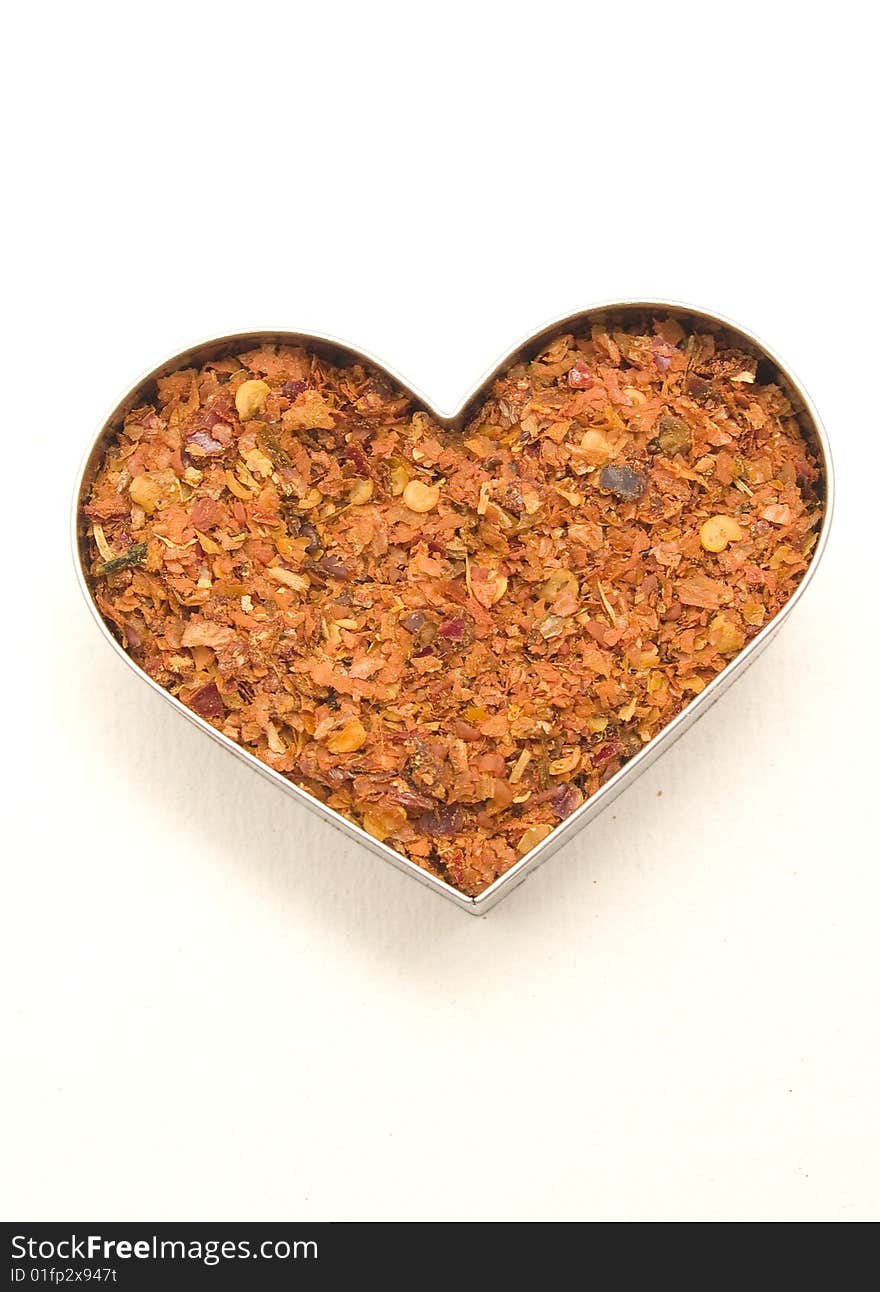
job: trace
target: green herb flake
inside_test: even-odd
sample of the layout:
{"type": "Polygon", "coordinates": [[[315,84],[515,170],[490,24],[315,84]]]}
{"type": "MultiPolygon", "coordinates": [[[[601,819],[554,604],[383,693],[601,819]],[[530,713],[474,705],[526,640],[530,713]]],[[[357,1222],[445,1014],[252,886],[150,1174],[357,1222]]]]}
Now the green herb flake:
{"type": "Polygon", "coordinates": [[[145,542],[132,544],[126,552],[102,564],[99,568],[99,573],[103,575],[112,574],[120,570],[137,566],[144,562],[147,552],[147,546],[145,542]]]}

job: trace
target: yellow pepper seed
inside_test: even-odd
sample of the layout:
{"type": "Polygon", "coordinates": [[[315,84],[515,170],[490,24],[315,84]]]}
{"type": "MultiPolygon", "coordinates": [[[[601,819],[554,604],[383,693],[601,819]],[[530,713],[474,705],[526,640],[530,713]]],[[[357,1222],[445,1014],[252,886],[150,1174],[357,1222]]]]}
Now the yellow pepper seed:
{"type": "Polygon", "coordinates": [[[403,808],[393,806],[389,807],[372,806],[365,811],[362,820],[363,828],[373,837],[381,841],[396,833],[407,820],[407,815],[403,808]]]}
{"type": "Polygon", "coordinates": [[[425,513],[437,506],[440,498],[440,488],[436,485],[428,485],[419,480],[411,480],[403,490],[403,502],[411,510],[417,513],[425,513]]]}
{"type": "Polygon", "coordinates": [[[235,396],[235,404],[240,420],[245,421],[256,416],[263,411],[267,399],[271,391],[267,383],[261,380],[245,380],[237,389],[235,396]]]}
{"type": "Polygon", "coordinates": [[[534,848],[552,832],[553,827],[549,825],[537,825],[525,831],[521,838],[517,847],[517,853],[520,857],[524,856],[534,848]]]}
{"type": "Polygon", "coordinates": [[[330,736],[327,741],[327,750],[333,754],[353,752],[361,748],[366,741],[367,735],[362,723],[357,719],[352,719],[330,736]]]}
{"type": "Polygon", "coordinates": [[[581,758],[581,750],[578,748],[560,758],[551,762],[548,768],[550,775],[557,776],[565,775],[572,772],[579,765],[581,758]]]}
{"type": "Polygon", "coordinates": [[[410,478],[410,472],[405,464],[399,463],[391,467],[389,474],[389,482],[391,494],[396,497],[402,494],[410,478]]]}
{"type": "Polygon", "coordinates": [[[368,479],[359,479],[355,481],[349,493],[349,503],[354,506],[366,504],[372,498],[374,489],[373,480],[368,479]]]}
{"type": "Polygon", "coordinates": [[[133,477],[129,487],[129,491],[132,501],[143,509],[148,515],[152,514],[158,505],[162,494],[161,485],[147,473],[133,477]]]}
{"type": "Polygon", "coordinates": [[[579,588],[578,580],[572,572],[566,569],[557,569],[552,572],[542,585],[541,590],[541,597],[548,602],[554,601],[564,590],[569,589],[577,596],[579,588]]]}
{"type": "Polygon", "coordinates": [[[730,617],[722,612],[715,615],[710,622],[708,638],[709,642],[721,654],[733,654],[742,649],[745,644],[745,634],[730,617]]]}
{"type": "Polygon", "coordinates": [[[227,488],[237,497],[241,500],[245,501],[249,500],[254,496],[251,490],[247,489],[230,470],[225,470],[224,477],[227,488]]]}
{"type": "Polygon", "coordinates": [[[700,529],[700,541],[705,550],[715,553],[721,552],[732,542],[737,542],[743,538],[743,532],[739,524],[733,518],[722,515],[717,515],[704,522],[700,529]]]}

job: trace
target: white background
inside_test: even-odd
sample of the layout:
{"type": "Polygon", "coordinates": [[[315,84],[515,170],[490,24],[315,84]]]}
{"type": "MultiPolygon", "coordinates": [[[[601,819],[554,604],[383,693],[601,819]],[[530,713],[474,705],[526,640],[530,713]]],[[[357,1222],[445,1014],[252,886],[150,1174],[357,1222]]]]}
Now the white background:
{"type": "Polygon", "coordinates": [[[861,5],[659,4],[275,5],[20,5],[6,30],[3,279],[3,719],[10,760],[4,772],[2,1197],[3,1218],[878,1219],[878,878],[875,756],[878,722],[878,377],[875,60],[861,5]],[[677,298],[730,315],[768,340],[803,379],[828,424],[839,471],[839,508],[825,564],[782,636],[712,712],[607,812],[486,918],[475,921],[334,833],[189,728],[103,644],[75,588],[65,529],[75,466],[107,407],[149,366],[198,337],[262,325],[329,331],[377,353],[449,409],[505,348],[555,314],[626,295],[677,298]]]}

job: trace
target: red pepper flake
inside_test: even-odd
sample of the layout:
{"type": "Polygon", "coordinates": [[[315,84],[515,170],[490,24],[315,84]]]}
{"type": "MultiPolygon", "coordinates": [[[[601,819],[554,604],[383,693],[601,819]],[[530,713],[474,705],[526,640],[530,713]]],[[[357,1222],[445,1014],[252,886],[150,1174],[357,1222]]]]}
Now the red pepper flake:
{"type": "Polygon", "coordinates": [[[227,710],[216,684],[212,682],[201,687],[189,697],[188,705],[203,717],[208,718],[216,718],[223,717],[227,710]]]}
{"type": "Polygon", "coordinates": [[[219,441],[214,439],[207,431],[201,430],[194,432],[187,437],[187,446],[194,446],[202,450],[204,454],[209,456],[220,455],[226,452],[226,447],[219,441]]]}
{"type": "Polygon", "coordinates": [[[595,384],[593,376],[589,369],[582,359],[578,359],[568,372],[568,384],[571,388],[578,389],[591,389],[595,384]]]}
{"type": "Polygon", "coordinates": [[[82,517],[95,602],[134,660],[155,680],[279,772],[437,876],[476,895],[549,834],[682,709],[788,601],[807,567],[822,513],[820,469],[783,389],[730,339],[693,332],[662,316],[640,330],[562,334],[497,379],[467,426],[444,429],[389,381],[357,363],[337,367],[299,347],[268,345],[162,378],[153,405],[132,411],[107,446],[82,517]],[[255,399],[240,422],[242,368],[250,372],[255,399]]]}
{"type": "Polygon", "coordinates": [[[461,642],[464,640],[467,628],[467,621],[463,618],[458,617],[441,623],[438,629],[438,635],[442,638],[454,642],[461,642]]]}

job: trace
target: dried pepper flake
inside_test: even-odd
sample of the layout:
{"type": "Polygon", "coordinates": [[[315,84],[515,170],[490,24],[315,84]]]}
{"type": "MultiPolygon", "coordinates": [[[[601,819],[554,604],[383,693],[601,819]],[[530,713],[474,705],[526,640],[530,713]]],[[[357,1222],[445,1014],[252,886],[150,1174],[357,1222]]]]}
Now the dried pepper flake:
{"type": "Polygon", "coordinates": [[[647,481],[644,474],[629,467],[621,467],[609,465],[603,468],[600,474],[599,481],[601,487],[609,491],[621,500],[630,501],[639,499],[645,491],[647,481]]]}
{"type": "Polygon", "coordinates": [[[227,711],[216,683],[212,682],[200,688],[188,698],[187,702],[189,706],[202,716],[209,719],[223,717],[227,711]]]}
{"type": "Polygon", "coordinates": [[[575,389],[591,389],[595,384],[594,378],[586,364],[579,358],[569,370],[567,379],[569,386],[575,389]]]}
{"type": "Polygon", "coordinates": [[[808,564],[822,514],[820,467],[775,376],[719,336],[687,334],[677,321],[661,316],[637,330],[561,335],[500,377],[466,426],[444,429],[387,380],[358,364],[338,368],[301,348],[274,345],[162,378],[154,405],[133,410],[108,446],[85,508],[83,528],[96,600],[127,651],[152,678],[273,768],[427,870],[471,894],[478,894],[582,805],[726,666],[792,595],[808,564]]]}
{"type": "Polygon", "coordinates": [[[685,454],[692,446],[692,435],[690,429],[680,416],[666,414],[659,418],[658,425],[657,446],[664,455],[672,457],[678,454],[685,454]]]}

